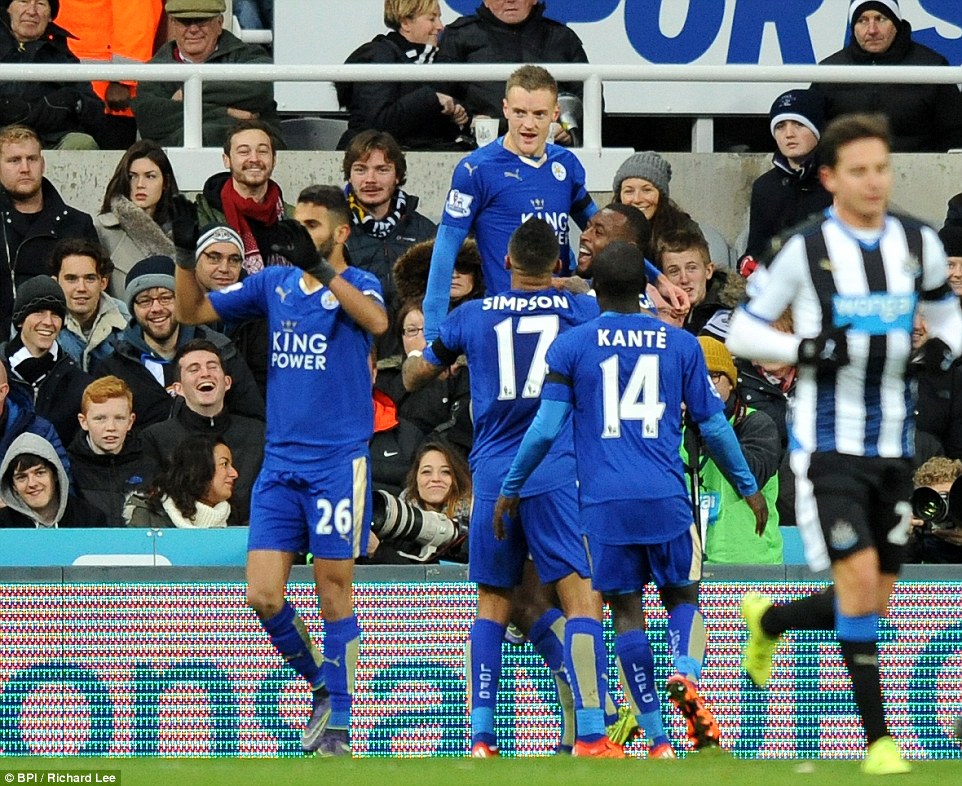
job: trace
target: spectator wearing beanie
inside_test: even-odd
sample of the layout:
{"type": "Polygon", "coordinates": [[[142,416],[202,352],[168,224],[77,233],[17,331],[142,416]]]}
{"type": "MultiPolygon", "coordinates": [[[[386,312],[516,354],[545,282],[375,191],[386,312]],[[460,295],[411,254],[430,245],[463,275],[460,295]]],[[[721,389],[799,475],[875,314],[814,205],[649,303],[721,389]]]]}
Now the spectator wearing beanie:
{"type": "Polygon", "coordinates": [[[695,231],[703,235],[709,246],[711,261],[720,267],[727,268],[732,264],[730,247],[721,234],[711,226],[700,226],[670,198],[671,164],[656,152],[645,151],[633,154],[620,165],[613,180],[613,201],[633,206],[641,210],[651,225],[651,238],[645,251],[648,261],[656,260],[659,240],[667,234],[680,230],[695,231]]]}
{"type": "MultiPolygon", "coordinates": [[[[201,229],[195,250],[195,276],[198,283],[205,292],[217,291],[238,282],[243,274],[244,245],[241,236],[226,223],[211,223],[201,229]]],[[[256,317],[242,321],[210,323],[209,327],[225,334],[236,346],[238,352],[245,360],[253,375],[262,396],[266,399],[266,384],[269,349],[269,336],[266,318],[256,317]]]]}
{"type": "MultiPolygon", "coordinates": [[[[955,84],[932,85],[896,83],[816,83],[811,86],[824,94],[826,101],[826,123],[840,115],[855,112],[881,113],[887,116],[891,127],[891,152],[941,152],[962,146],[962,95],[955,84]]],[[[913,41],[911,24],[902,17],[898,0],[852,0],[849,7],[850,42],[844,47],[819,63],[827,65],[871,65],[948,66],[946,58],[928,47],[913,41]]]]}
{"type": "Polygon", "coordinates": [[[112,374],[123,380],[134,394],[135,430],[170,418],[173,401],[171,392],[174,381],[174,368],[171,362],[179,347],[195,338],[206,338],[221,350],[225,370],[234,382],[225,401],[232,412],[263,420],[265,416],[264,401],[248,367],[232,342],[224,335],[206,326],[180,325],[175,314],[174,260],[166,256],[156,255],[142,259],[127,273],[125,298],[133,318],[128,328],[118,336],[114,353],[93,368],[98,376],[112,374]]]}
{"type": "MultiPolygon", "coordinates": [[[[776,144],[776,151],[773,156],[773,168],[756,179],[753,184],[750,204],[749,231],[745,254],[754,259],[761,257],[767,250],[771,239],[783,231],[800,223],[813,213],[819,212],[832,204],[832,197],[823,187],[819,178],[819,160],[817,147],[824,124],[824,99],[820,92],[809,90],[789,90],[777,97],[770,108],[770,129],[776,144]]],[[[739,264],[739,271],[744,267],[744,256],[739,264]]]]}
{"type": "Polygon", "coordinates": [[[0,348],[0,354],[10,368],[9,381],[11,385],[22,384],[31,389],[36,414],[50,422],[56,430],[62,445],[68,445],[79,428],[78,418],[83,390],[93,379],[78,366],[57,342],[67,312],[66,299],[60,285],[50,276],[36,276],[19,286],[14,305],[13,318],[16,335],[0,348]]]}
{"type": "MultiPolygon", "coordinates": [[[[746,406],[737,389],[737,371],[731,355],[723,343],[708,336],[698,337],[712,381],[720,397],[725,403],[726,416],[731,423],[750,469],[768,504],[769,518],[764,532],[760,537],[755,531],[753,514],[747,504],[726,479],[702,444],[697,444],[701,456],[699,477],[703,514],[707,513],[707,532],[705,540],[705,558],[708,563],[782,564],[782,544],[776,502],[779,486],[777,473],[782,455],[777,429],[770,416],[746,406]]],[[[687,452],[698,438],[686,430],[684,444],[687,452]]]]}

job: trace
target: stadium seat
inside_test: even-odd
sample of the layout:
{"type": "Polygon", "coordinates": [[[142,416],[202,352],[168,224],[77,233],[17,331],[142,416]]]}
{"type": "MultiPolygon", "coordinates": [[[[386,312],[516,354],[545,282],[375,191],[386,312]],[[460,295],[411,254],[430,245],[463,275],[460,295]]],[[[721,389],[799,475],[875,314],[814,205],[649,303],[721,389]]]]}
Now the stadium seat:
{"type": "Polygon", "coordinates": [[[280,121],[281,134],[289,150],[335,150],[338,141],[348,126],[348,121],[344,119],[328,118],[294,118],[280,121]]]}

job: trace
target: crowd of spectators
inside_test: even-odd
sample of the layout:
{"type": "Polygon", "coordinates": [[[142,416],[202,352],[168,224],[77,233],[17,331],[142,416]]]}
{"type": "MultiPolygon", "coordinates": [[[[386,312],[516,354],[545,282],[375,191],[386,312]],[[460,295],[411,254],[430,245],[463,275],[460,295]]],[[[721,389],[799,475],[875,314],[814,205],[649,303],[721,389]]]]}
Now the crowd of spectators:
{"type": "MultiPolygon", "coordinates": [[[[182,83],[80,82],[7,82],[0,90],[0,282],[0,366],[0,526],[221,526],[247,523],[252,485],[263,458],[266,379],[271,340],[263,320],[190,326],[177,322],[173,259],[192,255],[202,291],[225,289],[271,265],[285,265],[283,220],[297,217],[316,238],[332,229],[286,201],[273,174],[282,145],[271,83],[209,82],[204,89],[203,144],[223,147],[224,171],[211,174],[194,200],[181,193],[166,147],[182,144],[182,83]],[[67,205],[45,173],[43,148],[124,147],[95,217],[67,205]]],[[[688,299],[681,312],[651,287],[643,304],[656,316],[700,336],[712,374],[758,482],[783,524],[794,524],[787,411],[794,389],[795,367],[767,367],[728,356],[723,344],[729,315],[749,276],[784,231],[832,203],[819,178],[819,135],[830,118],[851,110],[881,110],[893,125],[895,151],[933,151],[962,146],[962,94],[952,86],[822,84],[776,96],[769,115],[774,165],[753,184],[745,255],[735,264],[733,249],[706,221],[696,221],[670,198],[671,165],[655,151],[636,152],[619,165],[612,184],[613,202],[590,218],[561,289],[590,291],[592,259],[613,239],[635,243],[688,299]]],[[[337,96],[351,119],[340,144],[349,232],[322,241],[321,253],[371,272],[381,283],[391,328],[377,343],[370,362],[376,418],[371,460],[376,488],[437,512],[447,503],[427,500],[418,480],[424,458],[460,467],[472,444],[468,370],[461,361],[415,394],[405,391],[399,375],[404,358],[425,348],[423,303],[437,225],[419,209],[418,196],[405,191],[408,150],[472,150],[471,119],[502,116],[502,84],[385,83],[339,83],[337,96]]],[[[0,4],[0,62],[71,63],[125,58],[158,63],[269,63],[269,54],[225,29],[225,0],[155,0],[85,3],[68,0],[12,0],[0,4]]],[[[482,0],[475,12],[443,26],[437,0],[384,0],[384,20],[389,32],[357,48],[347,61],[415,65],[449,62],[588,62],[575,32],[552,20],[544,3],[533,0],[482,0]]],[[[915,42],[897,2],[850,2],[851,43],[823,63],[946,64],[944,57],[915,42]]],[[[918,463],[933,456],[962,459],[962,364],[939,375],[919,375],[918,463]]],[[[753,555],[726,537],[733,501],[709,456],[697,469],[711,522],[724,522],[707,541],[708,561],[779,562],[782,556],[775,526],[753,555]]],[[[458,254],[450,287],[451,308],[485,293],[480,253],[470,238],[458,254]]],[[[962,193],[950,198],[942,238],[949,258],[951,286],[962,298],[962,193]]],[[[270,26],[272,2],[234,0],[233,11],[245,27],[270,26]]],[[[421,560],[382,546],[382,560],[421,560]]],[[[580,84],[560,85],[562,92],[579,97],[580,84]]],[[[919,348],[925,339],[924,323],[915,331],[919,348]]],[[[562,126],[558,143],[573,139],[562,126]]]]}

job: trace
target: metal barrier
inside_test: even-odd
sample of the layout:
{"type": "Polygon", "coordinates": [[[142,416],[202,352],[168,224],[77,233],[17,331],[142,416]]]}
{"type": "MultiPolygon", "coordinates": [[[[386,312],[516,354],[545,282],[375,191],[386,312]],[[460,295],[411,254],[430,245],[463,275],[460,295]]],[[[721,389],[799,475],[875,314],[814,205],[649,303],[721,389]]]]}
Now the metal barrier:
{"type": "MultiPolygon", "coordinates": [[[[704,83],[729,82],[769,84],[774,91],[815,81],[855,83],[962,84],[962,66],[872,66],[774,66],[736,65],[722,66],[549,64],[548,69],[560,81],[583,81],[584,88],[583,154],[600,156],[602,148],[602,86],[605,81],[704,83]]],[[[192,149],[202,148],[201,118],[204,82],[227,81],[290,82],[345,81],[373,82],[380,81],[429,82],[456,81],[505,81],[518,64],[464,65],[435,65],[425,68],[398,68],[393,65],[270,65],[227,64],[197,65],[79,64],[68,66],[71,81],[109,80],[175,81],[184,83],[184,148],[192,149]]],[[[0,81],[64,81],[64,66],[49,64],[27,66],[0,63],[0,81]]],[[[712,152],[711,118],[700,118],[693,129],[692,152],[712,152]]]]}

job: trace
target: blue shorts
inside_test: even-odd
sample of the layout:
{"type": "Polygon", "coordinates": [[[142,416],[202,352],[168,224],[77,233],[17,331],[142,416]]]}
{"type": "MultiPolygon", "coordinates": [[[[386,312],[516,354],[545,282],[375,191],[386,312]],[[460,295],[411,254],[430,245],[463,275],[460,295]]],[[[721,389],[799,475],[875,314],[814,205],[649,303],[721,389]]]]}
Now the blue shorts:
{"type": "Polygon", "coordinates": [[[306,473],[262,470],[252,490],[248,550],[270,550],[297,553],[311,552],[316,557],[330,559],[355,559],[365,552],[370,530],[371,495],[370,464],[366,455],[359,455],[339,462],[329,469],[306,473]]]}
{"type": "Polygon", "coordinates": [[[495,540],[493,529],[494,500],[475,497],[472,511],[469,544],[469,579],[474,582],[500,588],[511,588],[520,583],[523,565],[529,553],[542,583],[551,583],[574,573],[586,579],[590,574],[585,545],[578,523],[578,502],[575,484],[571,483],[540,495],[521,499],[518,518],[506,524],[507,538],[502,541],[495,540]]]}
{"type": "MultiPolygon", "coordinates": [[[[659,589],[674,586],[686,586],[701,579],[703,555],[702,546],[696,525],[692,523],[686,531],[663,543],[631,544],[613,544],[601,541],[598,537],[589,533],[587,537],[593,589],[603,593],[618,594],[641,591],[647,583],[654,582],[659,589]]],[[[605,505],[590,506],[596,515],[601,515],[605,505]]]]}

